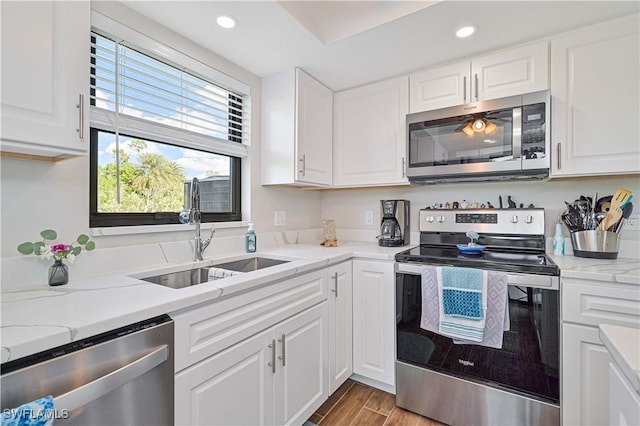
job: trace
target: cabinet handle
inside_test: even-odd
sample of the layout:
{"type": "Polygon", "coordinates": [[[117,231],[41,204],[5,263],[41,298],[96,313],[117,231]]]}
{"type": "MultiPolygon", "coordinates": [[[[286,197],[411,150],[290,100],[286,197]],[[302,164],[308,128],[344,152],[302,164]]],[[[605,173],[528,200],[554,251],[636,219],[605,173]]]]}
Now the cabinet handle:
{"type": "Polygon", "coordinates": [[[275,339],[272,339],[272,343],[267,346],[272,349],[272,358],[271,362],[268,362],[267,365],[272,367],[272,373],[276,373],[276,350],[275,339]]]}
{"type": "Polygon", "coordinates": [[[304,153],[301,158],[297,161],[302,162],[302,166],[300,170],[299,171],[302,175],[304,178],[306,171],[306,156],[304,153]]]}
{"type": "Polygon", "coordinates": [[[284,333],[283,332],[282,336],[278,341],[282,343],[282,355],[278,357],[282,362],[282,367],[286,366],[286,337],[284,333]]]}
{"type": "Polygon", "coordinates": [[[478,80],[478,75],[476,72],[474,79],[475,77],[475,97],[477,101],[479,98],[478,80]]]}
{"type": "Polygon", "coordinates": [[[463,102],[466,103],[467,97],[466,95],[467,91],[467,79],[465,75],[463,78],[463,102]]]}
{"type": "Polygon", "coordinates": [[[79,102],[77,106],[79,113],[78,111],[79,117],[79,128],[77,129],[78,135],[80,140],[84,140],[84,119],[85,121],[84,114],[84,94],[79,94],[79,102]]]}
{"type": "Polygon", "coordinates": [[[339,273],[335,272],[332,278],[334,281],[334,289],[330,291],[333,292],[334,292],[337,299],[338,295],[338,274],[339,273]]]}
{"type": "Polygon", "coordinates": [[[402,178],[406,178],[406,162],[405,157],[402,157],[402,178]]]}
{"type": "Polygon", "coordinates": [[[557,169],[560,170],[561,168],[561,143],[558,143],[557,146],[557,169]]]}

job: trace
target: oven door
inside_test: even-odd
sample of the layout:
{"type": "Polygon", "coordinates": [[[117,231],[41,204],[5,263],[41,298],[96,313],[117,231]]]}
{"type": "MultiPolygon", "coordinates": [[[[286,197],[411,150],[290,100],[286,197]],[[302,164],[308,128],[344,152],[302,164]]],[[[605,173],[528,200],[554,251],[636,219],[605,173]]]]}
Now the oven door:
{"type": "Polygon", "coordinates": [[[401,263],[396,263],[396,320],[397,362],[470,381],[507,392],[515,393],[551,404],[559,404],[559,312],[558,277],[517,274],[509,274],[509,307],[510,331],[505,331],[503,346],[500,350],[473,344],[455,344],[452,339],[420,328],[422,308],[421,265],[401,263]]]}

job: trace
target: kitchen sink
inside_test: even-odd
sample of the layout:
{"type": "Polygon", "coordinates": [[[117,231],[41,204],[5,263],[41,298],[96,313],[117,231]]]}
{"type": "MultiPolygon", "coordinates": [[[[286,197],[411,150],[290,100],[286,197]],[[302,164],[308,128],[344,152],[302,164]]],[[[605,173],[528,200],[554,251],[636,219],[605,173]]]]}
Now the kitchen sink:
{"type": "Polygon", "coordinates": [[[197,269],[192,269],[162,274],[154,276],[139,278],[143,280],[175,289],[187,287],[209,281],[209,268],[195,268],[197,269]]]}
{"type": "Polygon", "coordinates": [[[224,269],[239,272],[250,272],[289,262],[288,260],[282,260],[256,256],[254,257],[228,262],[212,265],[212,267],[224,269]]]}
{"type": "Polygon", "coordinates": [[[181,288],[188,287],[206,282],[224,278],[239,272],[250,272],[289,262],[288,260],[282,260],[255,256],[250,258],[216,264],[205,268],[197,268],[155,275],[147,277],[140,277],[139,279],[152,283],[176,289],[181,288]],[[209,273],[212,268],[223,269],[222,274],[213,273],[211,278],[209,273]]]}

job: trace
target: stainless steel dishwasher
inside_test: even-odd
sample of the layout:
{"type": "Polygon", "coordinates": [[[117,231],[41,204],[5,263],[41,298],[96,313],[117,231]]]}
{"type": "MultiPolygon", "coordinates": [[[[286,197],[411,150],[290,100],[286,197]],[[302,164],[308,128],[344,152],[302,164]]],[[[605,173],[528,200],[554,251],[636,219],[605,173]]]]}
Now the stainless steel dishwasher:
{"type": "Polygon", "coordinates": [[[174,325],[170,317],[163,315],[37,354],[2,364],[0,381],[2,410],[11,410],[21,405],[49,395],[53,396],[55,424],[76,425],[172,425],[174,421],[174,357],[173,353],[174,325]]]}

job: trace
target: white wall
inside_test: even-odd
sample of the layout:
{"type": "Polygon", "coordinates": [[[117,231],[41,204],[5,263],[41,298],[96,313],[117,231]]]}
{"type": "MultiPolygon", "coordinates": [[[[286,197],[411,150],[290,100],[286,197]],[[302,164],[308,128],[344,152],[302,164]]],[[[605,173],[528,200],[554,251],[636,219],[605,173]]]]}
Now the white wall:
{"type": "MultiPolygon", "coordinates": [[[[322,202],[322,217],[326,219],[335,219],[337,228],[372,230],[378,230],[380,221],[380,199],[406,199],[410,201],[410,227],[412,232],[418,232],[418,210],[432,204],[466,200],[470,202],[486,203],[488,201],[498,208],[498,195],[502,195],[504,207],[509,194],[518,205],[522,202],[527,207],[531,202],[536,207],[545,208],[546,224],[546,234],[551,237],[558,216],[565,210],[564,201],[571,202],[583,195],[592,197],[597,190],[599,197],[613,194],[618,187],[622,186],[631,190],[636,194],[640,193],[640,179],[636,177],[594,177],[584,178],[553,180],[542,182],[535,181],[525,182],[501,182],[408,186],[362,189],[347,189],[324,191],[322,202]],[[364,224],[366,210],[372,210],[375,216],[374,225],[368,226],[364,224]]],[[[640,240],[640,231],[623,231],[623,239],[640,240]]],[[[637,208],[639,202],[635,201],[633,205],[637,208]]]]}
{"type": "MultiPolygon", "coordinates": [[[[61,241],[70,243],[81,233],[89,233],[89,157],[81,157],[53,163],[3,158],[0,161],[0,206],[2,210],[0,254],[2,258],[17,255],[16,246],[25,241],[37,241],[41,230],[51,228],[57,230],[61,241]]],[[[251,189],[251,198],[243,198],[243,219],[254,221],[257,232],[318,227],[321,222],[320,213],[321,193],[316,191],[302,191],[292,188],[280,188],[264,187],[260,185],[260,78],[244,69],[178,35],[117,2],[92,2],[93,9],[195,58],[251,86],[251,130],[250,164],[243,165],[243,180],[251,189]],[[287,224],[283,227],[274,228],[274,214],[276,210],[287,211],[287,224]]],[[[185,241],[193,238],[193,231],[173,232],[93,237],[98,248],[102,248],[170,241],[185,241]]],[[[244,235],[246,228],[220,229],[215,236],[244,235]]]]}

